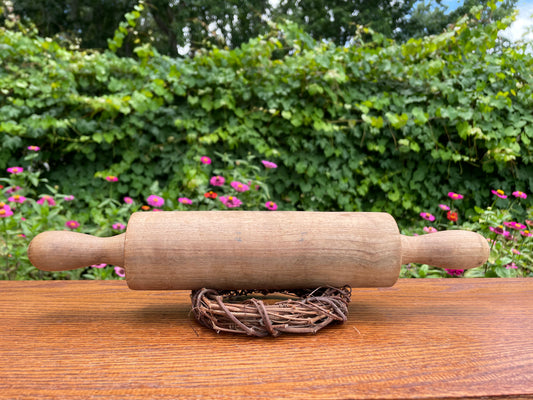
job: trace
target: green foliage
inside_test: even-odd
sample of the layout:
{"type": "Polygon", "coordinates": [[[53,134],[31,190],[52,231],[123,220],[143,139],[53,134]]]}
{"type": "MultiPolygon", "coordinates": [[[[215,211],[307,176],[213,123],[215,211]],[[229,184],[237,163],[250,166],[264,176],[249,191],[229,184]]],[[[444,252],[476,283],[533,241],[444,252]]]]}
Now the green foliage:
{"type": "MultiPolygon", "coordinates": [[[[126,194],[139,200],[156,181],[169,198],[192,197],[207,180],[197,160],[204,155],[224,154],[233,159],[245,160],[251,155],[274,160],[280,165],[272,181],[271,198],[284,199],[284,209],[318,210],[387,211],[404,221],[438,202],[439,192],[454,190],[472,194],[464,202],[466,212],[473,214],[474,205],[486,203],[492,187],[533,192],[531,108],[533,73],[532,56],[516,46],[501,47],[497,35],[511,22],[511,18],[482,24],[484,13],[478,10],[443,33],[398,44],[366,28],[360,28],[349,47],[316,41],[295,25],[275,26],[270,34],[254,39],[233,50],[215,48],[198,52],[194,58],[174,59],[159,54],[146,44],[138,46],[139,60],[119,57],[111,51],[97,52],[72,51],[49,39],[5,29],[0,29],[0,147],[0,169],[14,164],[20,151],[29,144],[42,147],[42,168],[50,167],[49,184],[61,186],[65,192],[77,193],[78,199],[88,205],[95,194],[109,189],[104,180],[93,178],[116,174],[120,179],[113,192],[116,199],[126,194]]],[[[228,173],[227,164],[215,161],[213,167],[228,173]]]]}
{"type": "MultiPolygon", "coordinates": [[[[215,44],[219,47],[237,48],[249,39],[268,32],[268,25],[265,21],[278,21],[287,19],[298,24],[316,40],[329,40],[341,46],[350,41],[358,25],[365,25],[388,37],[403,41],[412,38],[441,33],[445,28],[467,13],[473,6],[485,6],[489,0],[465,0],[458,2],[455,10],[449,12],[440,0],[417,1],[413,0],[394,1],[390,0],[363,1],[359,0],[283,0],[279,1],[257,0],[148,0],[134,29],[131,20],[135,15],[136,0],[95,0],[89,1],[69,0],[39,1],[29,0],[12,0],[14,15],[19,16],[25,23],[32,22],[43,37],[50,37],[66,46],[76,46],[86,49],[105,49],[113,32],[125,14],[130,18],[122,22],[120,32],[115,38],[123,44],[117,54],[132,57],[139,42],[150,43],[159,53],[171,56],[194,54],[196,50],[215,44]]],[[[517,0],[504,0],[488,20],[500,19],[511,14],[517,0]]]]}

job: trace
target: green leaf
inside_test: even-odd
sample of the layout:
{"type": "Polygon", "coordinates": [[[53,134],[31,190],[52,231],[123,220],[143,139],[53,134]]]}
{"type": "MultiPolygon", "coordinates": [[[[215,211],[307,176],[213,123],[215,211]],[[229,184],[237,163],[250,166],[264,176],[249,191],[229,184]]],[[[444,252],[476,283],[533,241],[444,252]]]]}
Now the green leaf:
{"type": "Polygon", "coordinates": [[[408,120],[408,118],[407,114],[403,113],[400,115],[393,113],[388,112],[385,114],[388,120],[394,128],[399,129],[403,127],[407,124],[408,120]]]}
{"type": "Polygon", "coordinates": [[[281,113],[282,117],[288,120],[290,120],[292,116],[292,113],[291,112],[287,110],[283,110],[281,113]]]}
{"type": "Polygon", "coordinates": [[[101,143],[103,140],[103,136],[101,132],[97,132],[92,135],[92,140],[98,143],[101,143]]]}
{"type": "Polygon", "coordinates": [[[414,119],[415,124],[420,125],[424,125],[428,120],[429,114],[424,112],[422,108],[416,107],[412,110],[412,112],[414,119]]]}

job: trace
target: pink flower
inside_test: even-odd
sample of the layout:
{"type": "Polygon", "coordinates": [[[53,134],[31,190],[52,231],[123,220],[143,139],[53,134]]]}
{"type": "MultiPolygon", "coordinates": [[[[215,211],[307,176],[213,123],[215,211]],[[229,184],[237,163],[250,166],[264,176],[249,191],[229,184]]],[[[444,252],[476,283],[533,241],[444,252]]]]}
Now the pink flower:
{"type": "Polygon", "coordinates": [[[44,205],[42,204],[46,203],[50,206],[54,206],[56,205],[55,201],[52,196],[47,195],[43,195],[37,202],[37,204],[44,205]]]}
{"type": "Polygon", "coordinates": [[[238,197],[231,196],[225,197],[227,196],[222,196],[218,198],[226,207],[231,208],[235,208],[240,206],[241,204],[242,206],[242,201],[237,198],[238,197]]]}
{"type": "Polygon", "coordinates": [[[262,160],[263,165],[268,169],[273,169],[277,168],[277,164],[274,163],[266,160],[262,160]]]}
{"type": "Polygon", "coordinates": [[[19,174],[23,172],[25,170],[21,167],[14,166],[16,167],[11,167],[7,168],[7,172],[11,173],[12,174],[19,174]]]}
{"type": "Polygon", "coordinates": [[[224,178],[221,176],[213,176],[210,180],[210,184],[213,186],[223,186],[225,182],[225,178],[224,178]]]}
{"type": "Polygon", "coordinates": [[[511,222],[504,222],[503,224],[508,227],[517,230],[521,230],[526,228],[526,226],[517,222],[513,221],[509,221],[511,222]]]}
{"type": "Polygon", "coordinates": [[[130,197],[124,197],[123,200],[126,204],[131,204],[133,203],[133,199],[130,197]]]}
{"type": "Polygon", "coordinates": [[[465,271],[462,269],[445,269],[445,270],[449,275],[454,276],[459,276],[465,271]]]}
{"type": "Polygon", "coordinates": [[[504,230],[503,226],[499,226],[495,228],[493,227],[489,227],[489,230],[499,235],[504,235],[502,236],[507,237],[511,234],[509,232],[504,230]]]}
{"type": "Polygon", "coordinates": [[[11,194],[22,189],[20,186],[16,186],[14,187],[9,187],[6,191],[6,193],[11,194]]]}
{"type": "Polygon", "coordinates": [[[207,164],[205,165],[211,164],[211,160],[210,158],[206,156],[202,156],[201,159],[200,158],[202,164],[207,164]]]}
{"type": "Polygon", "coordinates": [[[27,149],[31,151],[35,151],[36,152],[40,150],[40,147],[36,146],[28,146],[27,149]]]}
{"type": "Polygon", "coordinates": [[[249,186],[238,181],[232,181],[230,185],[238,192],[244,192],[249,190],[249,186]]]}
{"type": "Polygon", "coordinates": [[[18,195],[14,195],[8,198],[8,201],[16,203],[20,203],[20,204],[24,203],[27,199],[27,198],[23,196],[16,194],[18,195]]]}
{"type": "Polygon", "coordinates": [[[189,205],[192,204],[192,200],[188,198],[184,197],[180,197],[179,199],[178,197],[178,200],[180,203],[189,205]]]}
{"type": "Polygon", "coordinates": [[[163,206],[165,201],[164,200],[163,198],[156,195],[150,195],[147,199],[147,203],[152,206],[155,207],[161,207],[163,206]]]}
{"type": "Polygon", "coordinates": [[[437,229],[433,227],[424,227],[423,230],[427,233],[433,233],[437,232],[437,229]]]}
{"type": "Polygon", "coordinates": [[[520,231],[520,234],[525,237],[529,237],[533,236],[533,234],[528,230],[524,230],[520,231]]]}
{"type": "Polygon", "coordinates": [[[265,203],[265,206],[267,209],[272,211],[277,210],[278,207],[276,203],[271,201],[269,201],[265,203]]]}
{"type": "Polygon", "coordinates": [[[527,225],[533,225],[533,221],[531,220],[527,220],[525,221],[527,225]]]}
{"type": "Polygon", "coordinates": [[[105,180],[109,182],[116,182],[118,181],[118,177],[116,176],[110,175],[105,177],[105,180]]]}
{"type": "Polygon", "coordinates": [[[509,264],[508,264],[505,266],[507,270],[508,269],[518,269],[518,266],[513,262],[509,264]]]}
{"type": "Polygon", "coordinates": [[[516,191],[512,193],[516,198],[521,198],[526,199],[527,197],[527,196],[524,192],[518,191],[516,191]]]}
{"type": "Polygon", "coordinates": [[[72,195],[68,195],[64,196],[64,201],[72,201],[76,198],[72,195]]]}
{"type": "Polygon", "coordinates": [[[90,266],[90,267],[95,268],[101,269],[106,267],[108,265],[104,263],[100,263],[102,264],[95,264],[90,266]]]}
{"type": "Polygon", "coordinates": [[[507,198],[507,195],[505,195],[504,191],[500,189],[496,190],[491,190],[491,192],[500,198],[505,199],[507,198]]]}
{"type": "Polygon", "coordinates": [[[11,206],[9,206],[2,202],[0,202],[0,218],[2,218],[9,217],[13,215],[13,213],[10,207],[11,206]]]}
{"type": "Polygon", "coordinates": [[[452,192],[449,192],[448,195],[452,200],[459,200],[464,198],[464,196],[460,194],[452,192]]]}
{"type": "Polygon", "coordinates": [[[65,226],[73,230],[78,228],[80,225],[81,224],[77,221],[73,220],[70,220],[65,223],[65,226]]]}
{"type": "Polygon", "coordinates": [[[450,209],[450,207],[447,207],[449,206],[443,204],[439,204],[439,206],[442,210],[447,211],[451,210],[450,209]]]}
{"type": "Polygon", "coordinates": [[[124,224],[120,223],[116,223],[112,225],[112,229],[114,230],[118,230],[120,231],[125,229],[127,227],[124,224]]]}
{"type": "Polygon", "coordinates": [[[511,250],[512,253],[517,255],[521,255],[521,252],[513,248],[511,250]]]}
{"type": "Polygon", "coordinates": [[[434,221],[435,219],[435,218],[432,214],[428,213],[426,213],[422,212],[421,214],[420,212],[420,216],[424,219],[430,221],[434,221]]]}
{"type": "Polygon", "coordinates": [[[125,269],[121,267],[116,266],[115,268],[114,266],[114,270],[117,275],[121,277],[125,277],[125,269]]]}

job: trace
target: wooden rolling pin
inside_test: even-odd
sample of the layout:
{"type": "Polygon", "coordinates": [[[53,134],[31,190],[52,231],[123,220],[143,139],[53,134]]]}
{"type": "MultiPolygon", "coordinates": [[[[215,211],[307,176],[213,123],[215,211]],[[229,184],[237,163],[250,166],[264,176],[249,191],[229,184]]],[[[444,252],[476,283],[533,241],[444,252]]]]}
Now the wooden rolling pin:
{"type": "Polygon", "coordinates": [[[486,239],[477,233],[457,230],[445,231],[413,237],[401,235],[393,217],[386,213],[343,212],[174,211],[170,212],[140,212],[132,214],[125,233],[109,238],[100,238],[84,234],[66,231],[49,231],[37,235],[29,244],[28,255],[33,265],[42,270],[57,271],[68,270],[100,263],[107,263],[125,268],[128,286],[132,289],[156,290],[213,288],[218,289],[283,289],[312,288],[321,286],[384,287],[391,286],[397,281],[402,263],[422,263],[444,268],[465,269],[481,266],[488,259],[489,247],[486,239]]]}

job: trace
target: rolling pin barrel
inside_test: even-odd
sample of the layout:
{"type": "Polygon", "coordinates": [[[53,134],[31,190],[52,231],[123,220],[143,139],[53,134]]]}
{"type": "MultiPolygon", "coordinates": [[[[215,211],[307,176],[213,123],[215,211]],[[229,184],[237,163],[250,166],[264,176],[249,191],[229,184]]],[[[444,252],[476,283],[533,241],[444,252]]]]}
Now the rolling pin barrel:
{"type": "Polygon", "coordinates": [[[457,231],[440,232],[416,237],[407,237],[400,234],[394,218],[385,213],[303,212],[274,212],[175,211],[171,212],[138,212],[131,216],[126,233],[109,238],[97,238],[74,232],[46,232],[36,236],[31,243],[28,252],[30,260],[36,267],[50,271],[66,270],[101,263],[124,266],[129,288],[150,290],[214,288],[219,289],[291,289],[323,286],[382,287],[392,286],[398,278],[401,265],[412,262],[425,263],[446,268],[463,269],[475,267],[484,263],[488,257],[489,248],[486,240],[475,232],[457,231]]]}

